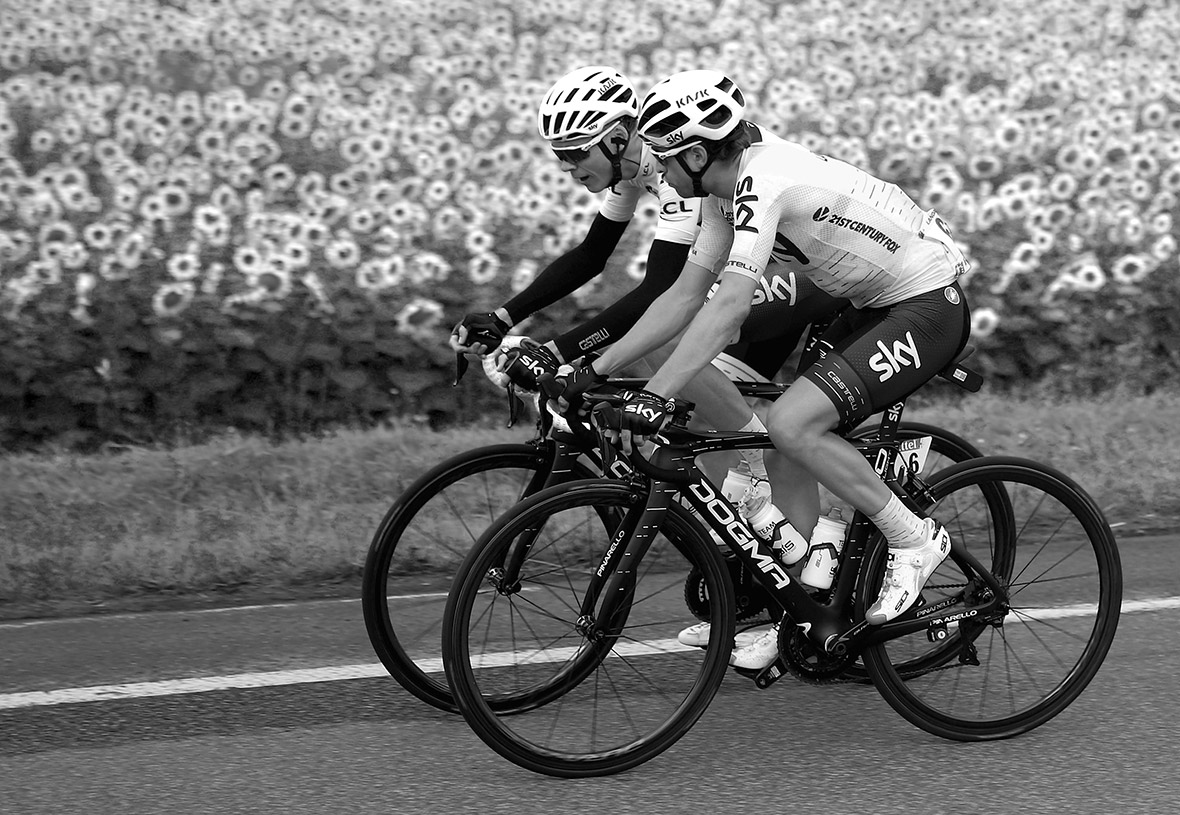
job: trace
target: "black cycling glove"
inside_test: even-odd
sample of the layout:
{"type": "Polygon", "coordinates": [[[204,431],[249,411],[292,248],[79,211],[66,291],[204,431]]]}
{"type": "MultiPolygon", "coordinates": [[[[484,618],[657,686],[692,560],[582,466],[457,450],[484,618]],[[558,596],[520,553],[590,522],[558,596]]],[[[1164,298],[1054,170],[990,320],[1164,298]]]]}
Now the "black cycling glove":
{"type": "Polygon", "coordinates": [[[593,415],[595,425],[604,430],[630,431],[634,435],[645,437],[655,435],[660,431],[675,407],[675,402],[645,390],[623,392],[624,402],[620,405],[610,405],[606,403],[600,403],[594,408],[593,415]]]}
{"type": "Polygon", "coordinates": [[[554,378],[561,364],[554,354],[546,347],[542,345],[530,347],[522,344],[518,349],[509,352],[510,361],[504,371],[518,387],[531,392],[540,391],[540,381],[554,378]]]}
{"type": "Polygon", "coordinates": [[[493,312],[485,313],[469,313],[453,328],[452,335],[457,337],[461,328],[466,329],[466,335],[462,343],[466,348],[481,343],[489,352],[497,348],[511,327],[501,319],[493,312]]]}
{"type": "Polygon", "coordinates": [[[590,363],[567,375],[542,384],[550,398],[564,402],[563,412],[567,415],[580,413],[583,401],[582,396],[586,390],[607,381],[607,377],[596,372],[590,363]]]}

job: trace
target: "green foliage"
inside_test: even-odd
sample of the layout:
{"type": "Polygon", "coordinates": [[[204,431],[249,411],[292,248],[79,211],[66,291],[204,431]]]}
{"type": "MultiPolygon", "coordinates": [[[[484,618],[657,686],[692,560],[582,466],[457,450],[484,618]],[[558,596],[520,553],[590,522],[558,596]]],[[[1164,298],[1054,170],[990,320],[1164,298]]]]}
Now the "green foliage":
{"type": "Polygon", "coordinates": [[[85,448],[104,442],[141,443],[172,436],[180,429],[231,427],[273,435],[320,432],[338,426],[368,427],[396,416],[421,416],[433,421],[474,420],[491,405],[491,390],[467,383],[461,401],[451,387],[455,358],[443,341],[425,343],[398,330],[390,302],[346,291],[337,298],[333,320],[310,316],[297,296],[227,313],[201,303],[167,319],[135,306],[145,299],[123,295],[133,284],[126,283],[106,288],[93,304],[94,321],[85,328],[62,332],[60,315],[44,306],[20,321],[0,321],[0,369],[11,373],[0,380],[0,444],[16,447],[38,441],[85,448]]]}
{"type": "MultiPolygon", "coordinates": [[[[282,436],[412,416],[437,424],[468,420],[497,405],[491,388],[473,384],[453,391],[447,330],[465,311],[499,306],[543,264],[580,241],[600,203],[557,167],[535,131],[536,102],[554,78],[577,65],[614,63],[641,91],[669,73],[689,67],[722,67],[744,88],[752,120],[811,149],[868,168],[943,216],[974,263],[966,282],[978,362],[996,387],[1043,381],[1083,394],[1117,386],[1146,393],[1180,374],[1180,279],[1175,224],[1180,222],[1180,18],[1167,2],[1098,5],[869,0],[839,9],[822,0],[768,3],[729,0],[532,4],[494,0],[352,5],[280,0],[268,4],[110,0],[84,16],[67,0],[29,0],[0,14],[0,449],[150,441],[232,427],[282,436]]],[[[655,203],[645,201],[606,275],[523,328],[544,340],[632,286],[651,236],[655,203]]]]}

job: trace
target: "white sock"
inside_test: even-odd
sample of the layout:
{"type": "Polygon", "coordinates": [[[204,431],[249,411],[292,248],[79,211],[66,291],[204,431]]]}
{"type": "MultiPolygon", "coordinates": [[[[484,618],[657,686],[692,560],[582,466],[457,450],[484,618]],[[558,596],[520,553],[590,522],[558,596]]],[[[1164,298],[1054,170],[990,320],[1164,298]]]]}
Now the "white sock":
{"type": "MultiPolygon", "coordinates": [[[[763,457],[764,452],[761,448],[754,450],[743,450],[741,453],[750,471],[751,475],[760,480],[769,480],[763,457]]],[[[758,432],[765,433],[767,429],[756,414],[752,414],[750,419],[743,427],[739,428],[739,432],[758,432]]]]}
{"type": "Polygon", "coordinates": [[[894,548],[916,548],[926,543],[926,529],[924,520],[906,508],[897,495],[891,495],[889,500],[881,510],[869,516],[869,520],[882,532],[890,546],[894,548]]]}

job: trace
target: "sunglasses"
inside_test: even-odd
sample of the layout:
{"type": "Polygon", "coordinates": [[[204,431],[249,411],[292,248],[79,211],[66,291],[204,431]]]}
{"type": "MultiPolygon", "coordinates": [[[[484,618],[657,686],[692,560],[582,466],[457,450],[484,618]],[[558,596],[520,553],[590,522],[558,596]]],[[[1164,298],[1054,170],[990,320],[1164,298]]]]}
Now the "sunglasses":
{"type": "Polygon", "coordinates": [[[587,159],[591,153],[591,147],[585,148],[563,149],[553,149],[553,153],[559,161],[576,165],[587,159]]]}

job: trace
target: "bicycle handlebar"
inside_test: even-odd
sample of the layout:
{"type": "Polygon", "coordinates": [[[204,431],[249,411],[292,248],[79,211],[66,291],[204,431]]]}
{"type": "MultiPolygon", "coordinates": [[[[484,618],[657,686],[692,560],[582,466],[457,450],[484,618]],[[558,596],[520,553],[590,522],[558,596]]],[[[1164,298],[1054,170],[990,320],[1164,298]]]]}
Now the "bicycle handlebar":
{"type": "MultiPolygon", "coordinates": [[[[677,483],[686,481],[688,477],[686,473],[679,469],[664,468],[654,464],[634,447],[627,460],[636,470],[653,480],[677,483]]],[[[627,390],[620,388],[617,382],[612,381],[588,390],[583,395],[584,402],[593,405],[601,404],[622,405],[627,399],[627,390]]],[[[672,429],[685,426],[695,405],[691,402],[672,396],[668,401],[672,403],[667,429],[672,429]]],[[[603,428],[592,427],[592,431],[597,437],[604,468],[609,465],[609,451],[616,449],[607,439],[603,428]]]]}

